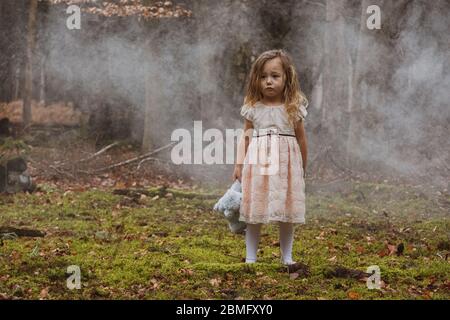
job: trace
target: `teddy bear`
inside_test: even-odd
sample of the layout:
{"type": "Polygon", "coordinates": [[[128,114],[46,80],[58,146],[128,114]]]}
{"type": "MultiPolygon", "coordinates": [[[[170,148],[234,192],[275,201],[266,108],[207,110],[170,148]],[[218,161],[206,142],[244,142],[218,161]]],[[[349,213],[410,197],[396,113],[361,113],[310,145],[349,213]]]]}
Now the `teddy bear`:
{"type": "Polygon", "coordinates": [[[237,234],[242,234],[245,232],[246,224],[245,222],[239,221],[239,211],[242,198],[241,184],[237,178],[232,185],[214,206],[214,210],[224,214],[225,217],[228,222],[229,226],[231,232],[237,234]]]}

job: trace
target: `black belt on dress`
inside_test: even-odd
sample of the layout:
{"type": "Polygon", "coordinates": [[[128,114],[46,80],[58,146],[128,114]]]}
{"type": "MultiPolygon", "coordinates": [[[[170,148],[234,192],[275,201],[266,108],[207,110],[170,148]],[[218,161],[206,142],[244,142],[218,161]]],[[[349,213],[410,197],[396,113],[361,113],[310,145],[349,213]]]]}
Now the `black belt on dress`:
{"type": "Polygon", "coordinates": [[[287,136],[297,137],[295,135],[285,134],[277,133],[273,133],[273,134],[269,132],[269,133],[255,136],[257,137],[268,136],[274,135],[287,136]]]}

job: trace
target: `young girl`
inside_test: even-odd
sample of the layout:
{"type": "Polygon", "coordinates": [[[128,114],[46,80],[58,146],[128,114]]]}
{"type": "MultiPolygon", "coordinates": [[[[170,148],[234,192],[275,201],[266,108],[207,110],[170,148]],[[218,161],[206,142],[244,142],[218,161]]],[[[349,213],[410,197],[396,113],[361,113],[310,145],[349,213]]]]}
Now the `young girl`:
{"type": "Polygon", "coordinates": [[[257,252],[262,224],[275,222],[279,224],[282,263],[286,265],[296,263],[292,259],[292,251],[294,232],[294,224],[305,224],[305,176],[307,157],[307,143],[303,121],[307,114],[308,101],[300,89],[297,74],[291,59],[284,50],[271,50],[261,54],[253,64],[248,81],[244,104],[241,109],[241,114],[245,119],[244,133],[238,151],[238,156],[233,175],[233,180],[238,179],[242,185],[242,200],[239,220],[247,222],[246,239],[246,263],[254,263],[257,259],[257,252]],[[249,159],[250,155],[261,154],[261,150],[277,161],[272,172],[263,172],[259,163],[254,164],[249,159]],[[253,136],[250,142],[249,133],[253,136]]]}

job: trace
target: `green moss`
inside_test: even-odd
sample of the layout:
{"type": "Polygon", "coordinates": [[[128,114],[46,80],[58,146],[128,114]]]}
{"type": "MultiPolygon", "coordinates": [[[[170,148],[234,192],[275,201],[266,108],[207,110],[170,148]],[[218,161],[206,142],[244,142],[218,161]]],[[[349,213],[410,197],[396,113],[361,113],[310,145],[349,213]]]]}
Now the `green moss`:
{"type": "Polygon", "coordinates": [[[217,199],[199,196],[199,193],[222,194],[224,190],[197,190],[193,192],[182,190],[173,198],[161,197],[153,200],[149,197],[135,200],[103,190],[87,190],[83,192],[68,192],[44,185],[40,194],[18,194],[4,198],[0,203],[0,225],[39,229],[48,232],[43,239],[19,238],[4,241],[0,249],[0,293],[10,297],[38,299],[45,287],[49,290],[47,298],[54,299],[293,299],[348,299],[352,298],[367,299],[448,299],[450,295],[446,284],[450,270],[446,256],[450,225],[449,219],[435,202],[409,188],[384,184],[361,183],[349,186],[347,191],[326,194],[314,193],[307,196],[307,224],[296,228],[294,257],[310,266],[310,277],[291,279],[279,261],[278,227],[274,225],[263,226],[258,263],[251,265],[244,264],[245,240],[243,236],[231,234],[223,217],[211,210],[217,199]],[[364,281],[354,279],[326,277],[327,272],[335,264],[362,271],[371,265],[379,265],[386,287],[381,290],[368,290],[364,281]],[[81,270],[82,286],[81,290],[69,290],[66,286],[68,265],[78,265],[81,270]],[[402,243],[405,250],[400,254],[386,252],[387,245],[396,246],[402,243]]]}

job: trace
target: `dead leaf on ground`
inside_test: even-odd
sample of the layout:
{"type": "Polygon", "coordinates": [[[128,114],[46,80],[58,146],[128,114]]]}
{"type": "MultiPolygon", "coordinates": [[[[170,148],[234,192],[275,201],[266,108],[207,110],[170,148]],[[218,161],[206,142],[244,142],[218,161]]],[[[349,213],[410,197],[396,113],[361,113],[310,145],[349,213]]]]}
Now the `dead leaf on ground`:
{"type": "Polygon", "coordinates": [[[46,299],[48,297],[49,287],[45,287],[47,288],[42,289],[40,293],[40,295],[39,295],[41,300],[44,299],[46,299]]]}
{"type": "Polygon", "coordinates": [[[334,256],[330,258],[327,260],[331,262],[336,262],[337,260],[337,256],[334,256]]]}
{"type": "Polygon", "coordinates": [[[320,235],[314,238],[317,240],[324,240],[325,239],[324,234],[325,236],[325,231],[323,231],[319,234],[320,235]]]}
{"type": "Polygon", "coordinates": [[[389,244],[387,244],[387,248],[389,252],[388,256],[389,254],[389,256],[393,255],[397,253],[397,246],[389,244]]]}
{"type": "Polygon", "coordinates": [[[221,280],[217,278],[214,278],[209,281],[212,286],[217,287],[220,285],[221,281],[221,280]]]}
{"type": "Polygon", "coordinates": [[[360,297],[359,293],[353,291],[349,291],[348,294],[347,294],[350,299],[354,300],[358,300],[360,297]]]}

